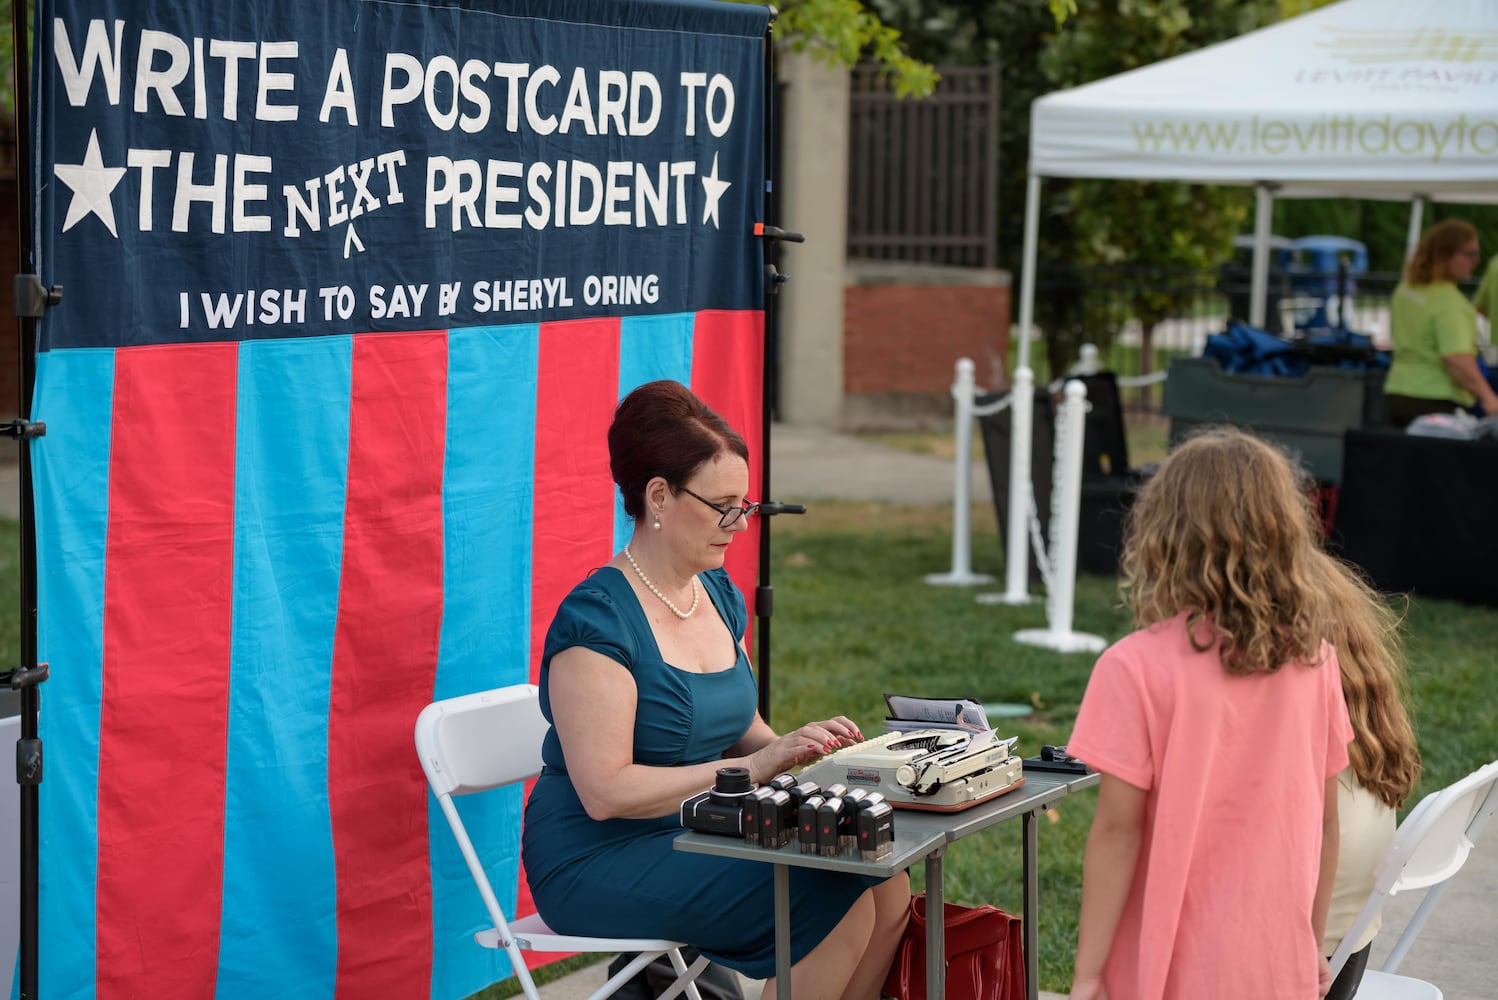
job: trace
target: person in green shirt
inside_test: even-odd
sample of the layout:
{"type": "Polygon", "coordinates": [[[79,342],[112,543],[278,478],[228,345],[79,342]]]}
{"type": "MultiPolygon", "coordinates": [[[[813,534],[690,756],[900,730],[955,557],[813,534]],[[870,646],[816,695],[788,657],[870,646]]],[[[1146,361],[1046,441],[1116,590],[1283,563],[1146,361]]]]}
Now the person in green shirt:
{"type": "Polygon", "coordinates": [[[1392,364],[1385,383],[1385,396],[1390,420],[1401,428],[1423,414],[1450,412],[1480,404],[1485,414],[1498,414],[1498,397],[1477,368],[1477,311],[1459,290],[1456,283],[1470,279],[1479,259],[1478,233],[1470,223],[1450,218],[1427,228],[1406,264],[1403,281],[1396,287],[1391,303],[1392,364]]]}

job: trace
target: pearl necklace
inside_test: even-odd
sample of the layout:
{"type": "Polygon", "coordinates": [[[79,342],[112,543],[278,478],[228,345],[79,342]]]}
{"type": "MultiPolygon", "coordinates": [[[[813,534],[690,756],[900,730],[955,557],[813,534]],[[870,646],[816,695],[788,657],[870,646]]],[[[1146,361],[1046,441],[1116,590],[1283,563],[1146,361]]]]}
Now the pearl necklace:
{"type": "Polygon", "coordinates": [[[691,617],[698,608],[700,595],[695,575],[691,578],[693,597],[690,609],[682,611],[675,603],[665,596],[662,592],[643,572],[633,556],[627,544],[624,549],[624,553],[634,572],[644,584],[677,618],[685,620],[691,617]]]}

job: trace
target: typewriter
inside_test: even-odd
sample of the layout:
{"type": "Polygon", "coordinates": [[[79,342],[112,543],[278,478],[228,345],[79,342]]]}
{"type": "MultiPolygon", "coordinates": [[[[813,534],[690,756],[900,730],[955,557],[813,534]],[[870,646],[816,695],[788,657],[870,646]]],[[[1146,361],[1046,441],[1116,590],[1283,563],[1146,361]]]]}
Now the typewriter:
{"type": "Polygon", "coordinates": [[[1014,738],[1002,739],[992,730],[973,732],[927,729],[891,733],[839,750],[802,770],[801,779],[815,781],[824,788],[834,783],[880,791],[891,805],[898,808],[957,812],[1024,785],[1021,759],[1011,753],[1014,738]]]}

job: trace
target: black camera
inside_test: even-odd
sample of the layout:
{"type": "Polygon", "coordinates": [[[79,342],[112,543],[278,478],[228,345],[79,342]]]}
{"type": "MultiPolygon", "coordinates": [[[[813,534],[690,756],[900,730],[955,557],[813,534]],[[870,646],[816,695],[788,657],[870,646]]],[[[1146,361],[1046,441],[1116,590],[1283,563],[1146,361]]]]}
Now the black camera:
{"type": "Polygon", "coordinates": [[[1088,767],[1084,762],[1069,755],[1065,745],[1043,745],[1040,754],[1023,759],[1023,768],[1028,771],[1043,771],[1082,774],[1088,773],[1088,767]]]}
{"type": "Polygon", "coordinates": [[[737,837],[744,837],[744,803],[755,789],[747,768],[737,767],[718,768],[714,787],[682,802],[680,812],[681,826],[702,832],[737,837]]]}

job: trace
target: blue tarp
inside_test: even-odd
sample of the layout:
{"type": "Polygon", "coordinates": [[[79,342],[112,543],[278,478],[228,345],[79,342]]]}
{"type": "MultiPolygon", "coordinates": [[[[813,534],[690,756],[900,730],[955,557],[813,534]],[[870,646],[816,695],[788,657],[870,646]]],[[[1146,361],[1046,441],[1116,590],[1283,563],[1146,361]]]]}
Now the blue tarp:
{"type": "Polygon", "coordinates": [[[1293,341],[1281,338],[1237,320],[1231,320],[1223,333],[1210,335],[1203,349],[1203,356],[1217,359],[1225,372],[1290,377],[1306,376],[1312,366],[1348,368],[1359,370],[1386,370],[1390,365],[1391,352],[1375,350],[1369,337],[1348,331],[1337,331],[1293,341]]]}

